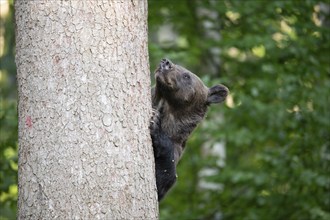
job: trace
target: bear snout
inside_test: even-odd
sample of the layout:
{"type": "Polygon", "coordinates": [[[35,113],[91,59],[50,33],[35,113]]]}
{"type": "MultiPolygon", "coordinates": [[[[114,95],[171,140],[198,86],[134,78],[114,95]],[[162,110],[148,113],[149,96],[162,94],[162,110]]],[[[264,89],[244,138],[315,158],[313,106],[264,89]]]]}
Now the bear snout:
{"type": "Polygon", "coordinates": [[[170,70],[173,66],[173,64],[169,59],[163,58],[161,61],[159,67],[160,65],[160,70],[162,71],[166,71],[170,70]]]}

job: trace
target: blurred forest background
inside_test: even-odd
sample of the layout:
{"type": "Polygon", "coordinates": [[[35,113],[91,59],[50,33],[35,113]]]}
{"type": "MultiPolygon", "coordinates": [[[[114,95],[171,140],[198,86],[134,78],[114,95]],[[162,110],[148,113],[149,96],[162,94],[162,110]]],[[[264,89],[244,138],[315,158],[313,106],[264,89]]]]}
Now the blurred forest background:
{"type": "MultiPolygon", "coordinates": [[[[166,57],[199,75],[208,86],[221,82],[232,91],[225,104],[212,107],[206,119],[193,134],[187,145],[185,154],[178,167],[178,180],[175,186],[160,205],[160,219],[256,219],[265,220],[269,219],[330,220],[330,214],[330,4],[329,0],[286,0],[279,1],[247,0],[149,0],[149,50],[151,74],[161,58],[166,57]]],[[[17,104],[14,29],[13,0],[0,0],[1,24],[0,31],[0,84],[1,88],[0,111],[0,219],[15,219],[17,192],[17,104]]]]}

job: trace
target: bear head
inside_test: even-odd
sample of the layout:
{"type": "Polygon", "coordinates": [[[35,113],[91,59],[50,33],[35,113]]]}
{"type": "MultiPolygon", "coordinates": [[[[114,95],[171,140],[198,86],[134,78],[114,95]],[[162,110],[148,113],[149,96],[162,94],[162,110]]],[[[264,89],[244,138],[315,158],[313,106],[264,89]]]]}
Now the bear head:
{"type": "Polygon", "coordinates": [[[210,88],[204,85],[200,78],[188,70],[180,66],[173,63],[168,59],[162,59],[155,73],[156,85],[156,91],[157,95],[166,100],[170,105],[181,109],[198,108],[202,108],[206,107],[211,104],[223,102],[227,96],[229,92],[228,88],[222,85],[216,85],[210,88]]]}

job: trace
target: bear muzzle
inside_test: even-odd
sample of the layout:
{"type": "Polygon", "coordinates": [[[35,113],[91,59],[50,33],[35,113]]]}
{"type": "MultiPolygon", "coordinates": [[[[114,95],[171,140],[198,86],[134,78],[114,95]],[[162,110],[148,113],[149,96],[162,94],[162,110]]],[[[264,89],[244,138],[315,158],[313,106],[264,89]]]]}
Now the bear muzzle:
{"type": "Polygon", "coordinates": [[[159,69],[161,72],[165,72],[173,68],[174,65],[169,59],[163,58],[160,63],[159,65],[159,69]]]}

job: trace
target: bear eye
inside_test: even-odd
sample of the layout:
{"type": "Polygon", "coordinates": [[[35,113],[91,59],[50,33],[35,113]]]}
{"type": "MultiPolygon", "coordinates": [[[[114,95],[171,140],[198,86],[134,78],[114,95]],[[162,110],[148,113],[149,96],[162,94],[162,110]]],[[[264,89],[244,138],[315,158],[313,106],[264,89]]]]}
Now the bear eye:
{"type": "Polygon", "coordinates": [[[183,76],[184,79],[190,79],[190,77],[189,73],[184,73],[183,76]]]}

